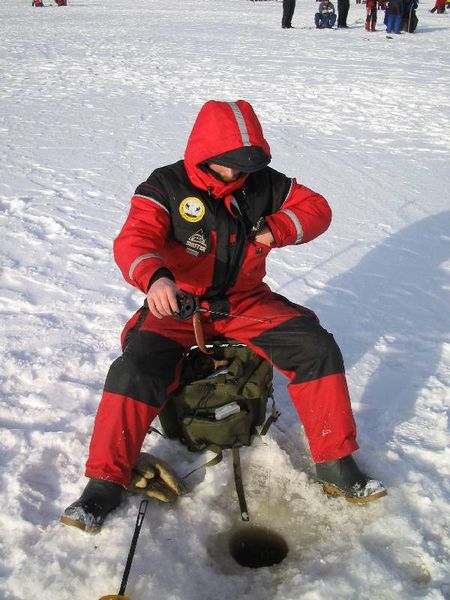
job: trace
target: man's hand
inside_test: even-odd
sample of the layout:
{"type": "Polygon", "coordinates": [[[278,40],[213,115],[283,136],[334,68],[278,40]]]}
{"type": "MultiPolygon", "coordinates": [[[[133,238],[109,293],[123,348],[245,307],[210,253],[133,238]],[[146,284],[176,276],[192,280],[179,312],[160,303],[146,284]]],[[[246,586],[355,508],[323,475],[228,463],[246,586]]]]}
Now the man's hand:
{"type": "Polygon", "coordinates": [[[152,284],[147,293],[147,299],[150,312],[156,317],[160,319],[166,316],[171,316],[178,311],[178,305],[176,295],[179,290],[174,282],[169,278],[165,277],[161,277],[152,284]]]}
{"type": "Polygon", "coordinates": [[[270,229],[267,225],[264,225],[256,234],[254,239],[258,243],[271,247],[275,240],[270,229]]]}

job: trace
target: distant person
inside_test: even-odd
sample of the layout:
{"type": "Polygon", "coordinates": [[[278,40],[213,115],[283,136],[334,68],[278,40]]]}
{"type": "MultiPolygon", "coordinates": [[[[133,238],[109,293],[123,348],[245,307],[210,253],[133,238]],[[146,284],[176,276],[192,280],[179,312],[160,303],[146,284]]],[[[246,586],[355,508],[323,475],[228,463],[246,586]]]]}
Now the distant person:
{"type": "Polygon", "coordinates": [[[322,29],[325,28],[332,28],[336,22],[336,18],[335,9],[333,3],[329,0],[323,0],[318,7],[318,11],[315,15],[315,22],[316,28],[322,29]]]}
{"type": "Polygon", "coordinates": [[[67,6],[67,0],[55,0],[58,7],[59,6],[67,6]]]}
{"type": "Polygon", "coordinates": [[[32,6],[35,7],[44,7],[43,1],[41,0],[33,0],[32,2],[32,6]]]}
{"type": "Polygon", "coordinates": [[[389,0],[387,6],[385,19],[386,27],[386,32],[388,33],[401,34],[401,29],[404,10],[403,0],[389,0]]]}
{"type": "Polygon", "coordinates": [[[441,14],[445,13],[446,6],[447,2],[447,0],[435,0],[435,6],[429,11],[432,13],[437,12],[435,13],[441,14]]]}
{"type": "Polygon", "coordinates": [[[293,28],[292,24],[292,20],[294,13],[296,4],[296,0],[283,0],[282,28],[287,29],[293,28]]]}
{"type": "Polygon", "coordinates": [[[402,30],[409,33],[414,33],[417,27],[418,23],[418,18],[416,12],[418,5],[417,0],[406,0],[404,10],[402,25],[402,30]]]}
{"type": "Polygon", "coordinates": [[[347,18],[349,10],[350,5],[349,0],[338,0],[337,5],[338,11],[338,15],[337,24],[338,28],[348,28],[347,22],[347,18]]]}
{"type": "Polygon", "coordinates": [[[367,0],[366,5],[366,12],[367,10],[365,25],[365,31],[376,31],[377,13],[377,0],[367,0]]]}

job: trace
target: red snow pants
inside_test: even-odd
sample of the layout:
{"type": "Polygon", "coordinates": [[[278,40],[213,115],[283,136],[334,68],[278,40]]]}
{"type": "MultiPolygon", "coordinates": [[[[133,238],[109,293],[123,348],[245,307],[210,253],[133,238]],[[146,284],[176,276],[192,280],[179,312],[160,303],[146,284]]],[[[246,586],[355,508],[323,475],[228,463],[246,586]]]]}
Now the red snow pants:
{"type": "MultiPolygon", "coordinates": [[[[214,315],[201,314],[205,340],[221,337],[237,340],[247,345],[289,378],[288,390],[306,433],[314,463],[336,460],[357,450],[356,428],[352,412],[341,353],[332,335],[322,328],[314,313],[272,292],[264,283],[249,295],[229,296],[231,313],[235,314],[238,305],[240,318],[226,318],[214,321],[214,315]]],[[[181,368],[186,351],[196,343],[191,319],[184,322],[173,317],[157,319],[144,306],[128,322],[122,334],[123,355],[112,363],[106,379],[103,395],[96,415],[86,468],[86,477],[105,479],[127,486],[131,475],[131,469],[136,460],[150,425],[179,383],[181,368]]]]}

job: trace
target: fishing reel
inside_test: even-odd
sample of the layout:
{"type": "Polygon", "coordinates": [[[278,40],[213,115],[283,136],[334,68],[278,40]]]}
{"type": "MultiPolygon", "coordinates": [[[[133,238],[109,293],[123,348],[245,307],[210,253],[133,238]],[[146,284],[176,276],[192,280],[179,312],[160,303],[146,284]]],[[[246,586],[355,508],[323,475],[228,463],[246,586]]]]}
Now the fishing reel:
{"type": "Polygon", "coordinates": [[[176,295],[178,307],[178,311],[174,312],[174,316],[181,320],[187,320],[191,318],[198,310],[198,303],[197,299],[193,294],[183,291],[179,291],[176,295]]]}

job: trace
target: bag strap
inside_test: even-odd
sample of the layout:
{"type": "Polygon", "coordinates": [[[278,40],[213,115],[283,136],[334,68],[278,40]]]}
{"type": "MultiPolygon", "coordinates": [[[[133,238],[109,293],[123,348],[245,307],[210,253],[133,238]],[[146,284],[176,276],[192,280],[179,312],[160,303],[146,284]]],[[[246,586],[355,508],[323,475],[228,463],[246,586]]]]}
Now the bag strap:
{"type": "MultiPolygon", "coordinates": [[[[232,446],[233,468],[235,487],[238,498],[241,516],[242,520],[247,522],[249,521],[249,517],[243,484],[239,448],[238,446],[232,446]]],[[[182,477],[182,479],[186,479],[195,472],[203,468],[214,466],[223,460],[223,452],[221,451],[210,460],[192,470],[182,477]]]]}
{"type": "MultiPolygon", "coordinates": [[[[236,446],[232,447],[233,466],[234,478],[236,491],[238,498],[240,511],[242,520],[246,522],[250,520],[245,494],[242,476],[242,472],[240,458],[240,448],[236,446]]],[[[261,436],[266,434],[269,428],[279,417],[281,413],[277,410],[274,398],[272,397],[272,410],[270,415],[264,424],[260,433],[261,436]]]]}
{"type": "Polygon", "coordinates": [[[281,414],[281,412],[277,409],[274,398],[275,397],[271,396],[272,400],[272,406],[271,415],[268,417],[263,426],[260,433],[260,436],[266,435],[270,426],[272,425],[272,423],[276,422],[281,414]]]}
{"type": "Polygon", "coordinates": [[[233,446],[232,450],[233,462],[233,466],[235,485],[236,491],[238,498],[242,521],[249,522],[249,517],[243,484],[242,477],[242,473],[240,459],[239,447],[233,446]]]}
{"type": "Polygon", "coordinates": [[[223,458],[223,453],[222,451],[218,452],[215,456],[205,463],[195,468],[182,477],[182,479],[186,479],[187,478],[195,472],[200,469],[208,467],[213,466],[221,462],[223,458]]]}

